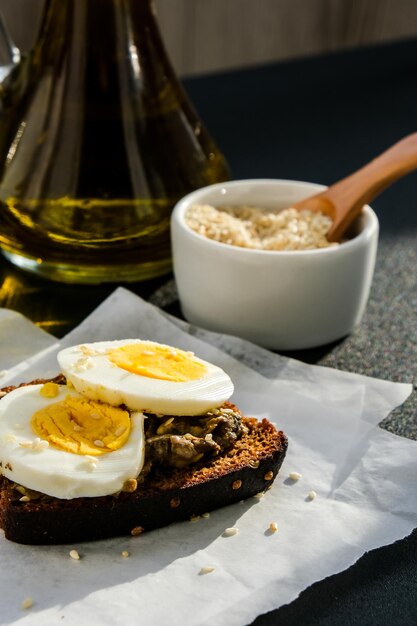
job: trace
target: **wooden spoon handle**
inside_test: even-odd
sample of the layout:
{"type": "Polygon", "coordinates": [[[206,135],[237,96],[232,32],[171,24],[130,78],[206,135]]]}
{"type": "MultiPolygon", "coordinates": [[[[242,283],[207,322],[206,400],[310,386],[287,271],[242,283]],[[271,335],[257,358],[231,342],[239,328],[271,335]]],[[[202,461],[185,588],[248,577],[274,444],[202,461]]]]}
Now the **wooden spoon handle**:
{"type": "MultiPolygon", "coordinates": [[[[413,133],[401,140],[369,163],[351,175],[333,185],[323,192],[315,197],[314,203],[307,207],[308,199],[303,208],[310,208],[314,210],[321,210],[332,217],[333,223],[327,235],[328,241],[339,241],[346,230],[359,213],[364,205],[370,202],[391,184],[408,173],[417,168],[417,133],[413,133]]],[[[296,206],[301,209],[302,202],[296,206]]]]}

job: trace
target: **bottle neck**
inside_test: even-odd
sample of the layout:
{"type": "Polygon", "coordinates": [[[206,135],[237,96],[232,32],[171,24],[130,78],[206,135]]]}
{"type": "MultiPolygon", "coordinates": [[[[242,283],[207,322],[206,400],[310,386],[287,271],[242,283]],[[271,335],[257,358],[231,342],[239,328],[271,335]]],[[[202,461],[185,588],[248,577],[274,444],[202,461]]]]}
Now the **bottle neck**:
{"type": "Polygon", "coordinates": [[[156,102],[169,83],[171,90],[171,98],[182,100],[182,89],[172,67],[159,31],[153,0],[47,0],[39,36],[33,55],[33,65],[42,72],[46,68],[53,68],[54,77],[63,65],[73,64],[76,72],[86,73],[90,76],[96,75],[103,88],[111,86],[114,81],[114,89],[120,87],[120,75],[127,76],[132,92],[140,90],[142,96],[150,102],[156,102]]]}

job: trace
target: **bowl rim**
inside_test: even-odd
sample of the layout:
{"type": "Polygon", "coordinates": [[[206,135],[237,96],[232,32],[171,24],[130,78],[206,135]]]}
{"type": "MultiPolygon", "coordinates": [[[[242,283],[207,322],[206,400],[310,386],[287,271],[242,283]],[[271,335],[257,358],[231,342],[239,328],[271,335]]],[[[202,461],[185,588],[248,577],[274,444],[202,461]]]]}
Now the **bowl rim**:
{"type": "Polygon", "coordinates": [[[278,252],[280,257],[296,256],[321,255],[325,254],[329,255],[340,254],[340,250],[347,251],[362,244],[379,230],[379,221],[377,215],[369,205],[365,205],[362,212],[366,217],[366,221],[361,231],[351,239],[342,242],[338,245],[321,248],[301,250],[266,250],[254,248],[247,248],[217,241],[204,236],[192,229],[185,221],[185,213],[192,204],[194,199],[207,192],[229,187],[239,187],[242,183],[257,186],[268,184],[289,185],[304,185],[318,192],[327,188],[326,185],[301,180],[266,178],[256,178],[254,179],[236,179],[206,186],[193,191],[183,197],[175,204],[171,218],[171,224],[175,223],[198,241],[219,250],[232,250],[237,254],[245,254],[265,256],[276,256],[278,252]]]}

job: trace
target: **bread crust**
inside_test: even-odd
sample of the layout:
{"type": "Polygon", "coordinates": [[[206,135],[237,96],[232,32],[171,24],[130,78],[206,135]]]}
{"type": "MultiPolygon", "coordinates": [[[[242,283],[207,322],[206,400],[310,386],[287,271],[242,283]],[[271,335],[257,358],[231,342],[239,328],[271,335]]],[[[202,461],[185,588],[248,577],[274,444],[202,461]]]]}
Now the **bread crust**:
{"type": "Polygon", "coordinates": [[[268,421],[244,417],[242,420],[249,432],[238,440],[231,449],[212,459],[203,461],[181,469],[160,471],[144,480],[132,494],[123,492],[111,496],[66,500],[45,496],[25,502],[20,501],[22,495],[6,477],[0,475],[0,524],[9,540],[25,544],[61,544],[95,540],[124,535],[137,534],[196,516],[250,497],[269,488],[272,484],[283,462],[288,444],[286,436],[268,421]]]}

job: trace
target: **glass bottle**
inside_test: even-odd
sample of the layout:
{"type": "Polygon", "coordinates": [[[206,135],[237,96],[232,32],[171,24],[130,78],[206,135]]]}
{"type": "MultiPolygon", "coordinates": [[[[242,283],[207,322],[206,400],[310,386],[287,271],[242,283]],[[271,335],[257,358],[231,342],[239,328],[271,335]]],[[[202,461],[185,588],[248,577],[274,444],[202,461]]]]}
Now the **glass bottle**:
{"type": "Polygon", "coordinates": [[[179,198],[194,189],[229,178],[227,164],[196,113],[172,68],[161,38],[151,0],[46,0],[38,41],[32,51],[8,72],[1,85],[0,142],[0,246],[6,257],[17,265],[52,279],[67,282],[93,283],[143,280],[166,273],[170,268],[169,220],[172,207],[179,198]]]}

